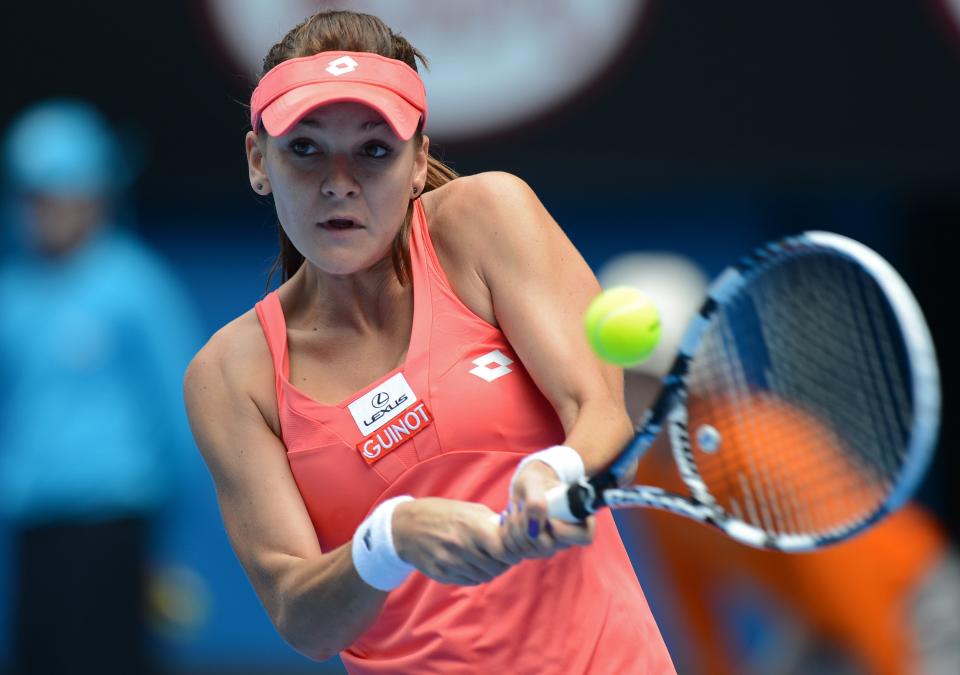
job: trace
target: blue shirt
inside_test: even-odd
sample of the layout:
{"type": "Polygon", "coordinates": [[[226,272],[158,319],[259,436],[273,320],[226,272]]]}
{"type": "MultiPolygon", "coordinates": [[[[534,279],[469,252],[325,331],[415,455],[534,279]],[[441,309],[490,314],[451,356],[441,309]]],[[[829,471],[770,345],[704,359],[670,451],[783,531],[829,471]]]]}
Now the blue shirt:
{"type": "Polygon", "coordinates": [[[180,393],[183,371],[197,345],[195,322],[175,281],[156,257],[128,233],[104,231],[64,259],[54,260],[23,254],[0,267],[0,515],[24,524],[66,519],[87,520],[148,513],[167,500],[187,453],[193,451],[180,393]]]}

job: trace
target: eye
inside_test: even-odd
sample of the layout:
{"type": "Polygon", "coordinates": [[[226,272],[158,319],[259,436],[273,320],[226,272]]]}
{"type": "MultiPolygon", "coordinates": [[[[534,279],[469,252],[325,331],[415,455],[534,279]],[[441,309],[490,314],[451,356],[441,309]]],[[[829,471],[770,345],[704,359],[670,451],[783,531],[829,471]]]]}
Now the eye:
{"type": "Polygon", "coordinates": [[[383,159],[389,156],[392,152],[392,148],[384,143],[377,141],[367,143],[363,147],[363,153],[368,157],[376,159],[383,159]]]}
{"type": "Polygon", "coordinates": [[[295,155],[302,156],[309,156],[317,153],[317,148],[312,142],[306,139],[295,139],[290,142],[288,147],[295,155]]]}

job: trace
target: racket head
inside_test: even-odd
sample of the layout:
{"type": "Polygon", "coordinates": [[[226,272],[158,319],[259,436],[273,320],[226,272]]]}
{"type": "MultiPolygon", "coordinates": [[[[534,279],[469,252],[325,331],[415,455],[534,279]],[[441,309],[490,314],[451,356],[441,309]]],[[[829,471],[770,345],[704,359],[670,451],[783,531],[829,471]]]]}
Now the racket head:
{"type": "Polygon", "coordinates": [[[736,539],[753,546],[789,551],[812,550],[850,537],[904,503],[914,491],[929,464],[939,427],[940,387],[933,344],[921,312],[907,285],[887,262],[860,242],[828,232],[810,232],[765,246],[724,273],[709,287],[707,300],[685,335],[663,393],[646,421],[651,431],[667,424],[678,470],[704,516],[736,539]]]}

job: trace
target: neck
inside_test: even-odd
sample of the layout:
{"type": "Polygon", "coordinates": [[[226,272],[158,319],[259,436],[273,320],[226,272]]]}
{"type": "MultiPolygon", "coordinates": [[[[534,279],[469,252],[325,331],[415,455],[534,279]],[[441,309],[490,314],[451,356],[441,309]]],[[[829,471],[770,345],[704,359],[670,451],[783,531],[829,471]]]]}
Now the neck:
{"type": "Polygon", "coordinates": [[[366,271],[348,275],[333,275],[321,271],[307,261],[294,276],[292,280],[300,290],[297,294],[301,299],[294,310],[302,326],[312,328],[354,332],[359,334],[384,331],[400,317],[408,316],[412,302],[412,287],[400,284],[389,256],[366,271]]]}

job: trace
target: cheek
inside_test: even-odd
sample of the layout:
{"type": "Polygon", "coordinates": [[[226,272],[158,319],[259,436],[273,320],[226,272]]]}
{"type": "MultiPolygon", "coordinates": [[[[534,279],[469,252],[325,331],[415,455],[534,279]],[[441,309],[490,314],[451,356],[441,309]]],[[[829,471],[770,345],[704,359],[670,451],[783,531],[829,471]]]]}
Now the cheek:
{"type": "Polygon", "coordinates": [[[295,177],[274,171],[269,174],[273,199],[277,216],[285,228],[297,228],[308,209],[309,193],[305,186],[297,181],[295,177]]]}
{"type": "Polygon", "coordinates": [[[412,186],[412,174],[407,165],[391,171],[389,176],[383,176],[371,183],[368,194],[377,205],[379,213],[386,223],[399,222],[403,218],[410,203],[412,186]]]}
{"type": "Polygon", "coordinates": [[[293,195],[287,193],[274,187],[273,193],[273,197],[276,213],[279,220],[286,227],[290,227],[296,224],[297,220],[297,213],[300,211],[294,201],[293,195]]]}

